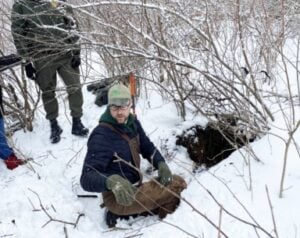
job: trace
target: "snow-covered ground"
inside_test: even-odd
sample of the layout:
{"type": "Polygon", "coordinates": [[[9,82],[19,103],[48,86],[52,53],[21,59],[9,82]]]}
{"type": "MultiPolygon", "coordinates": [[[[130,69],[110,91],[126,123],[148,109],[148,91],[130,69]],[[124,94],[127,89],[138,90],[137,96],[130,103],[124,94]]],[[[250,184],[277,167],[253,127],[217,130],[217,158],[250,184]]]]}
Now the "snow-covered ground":
{"type": "MultiPolygon", "coordinates": [[[[247,237],[274,237],[300,237],[300,158],[292,144],[288,153],[287,172],[285,179],[283,198],[279,198],[279,191],[285,145],[283,141],[275,136],[268,135],[252,143],[251,147],[261,162],[246,156],[243,148],[235,152],[226,160],[207,171],[202,171],[196,174],[192,174],[192,164],[185,149],[175,145],[176,135],[194,124],[206,124],[203,118],[188,116],[185,122],[180,119],[173,104],[164,102],[156,92],[150,90],[147,100],[142,93],[137,105],[137,114],[149,136],[158,148],[167,148],[170,155],[168,163],[174,173],[182,175],[189,185],[182,195],[184,199],[175,213],[167,216],[162,222],[156,217],[141,217],[127,221],[119,221],[116,229],[109,229],[104,222],[104,209],[100,208],[101,197],[98,193],[96,198],[81,198],[76,195],[89,194],[81,189],[79,182],[82,166],[86,151],[87,138],[79,138],[71,135],[71,126],[66,95],[60,96],[60,111],[59,122],[64,131],[60,143],[54,145],[49,142],[50,127],[44,116],[43,107],[38,111],[32,132],[19,131],[14,134],[12,141],[16,149],[26,157],[34,158],[31,162],[12,171],[7,170],[4,163],[0,163],[0,237],[32,238],[41,237],[68,237],[72,238],[83,237],[181,237],[232,237],[236,238],[247,237]]],[[[84,115],[82,120],[91,131],[96,125],[106,106],[99,108],[93,102],[95,97],[83,87],[84,99],[84,115]]],[[[281,112],[274,115],[276,119],[270,131],[287,139],[287,131],[277,129],[284,126],[281,112]]],[[[295,140],[300,141],[299,129],[295,134],[295,140]]],[[[148,167],[146,162],[141,165],[144,170],[148,167]]]]}

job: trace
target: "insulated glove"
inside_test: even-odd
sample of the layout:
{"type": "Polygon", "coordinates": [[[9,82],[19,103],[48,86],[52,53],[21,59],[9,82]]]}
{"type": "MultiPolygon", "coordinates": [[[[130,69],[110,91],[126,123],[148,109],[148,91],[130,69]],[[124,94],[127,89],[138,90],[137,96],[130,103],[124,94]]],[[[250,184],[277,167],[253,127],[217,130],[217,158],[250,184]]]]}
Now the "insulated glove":
{"type": "Polygon", "coordinates": [[[164,186],[166,186],[172,182],[172,174],[168,166],[165,162],[160,162],[158,165],[158,179],[159,183],[163,185],[164,186]]]}
{"type": "Polygon", "coordinates": [[[114,193],[117,203],[124,206],[129,206],[133,203],[136,189],[129,181],[125,179],[118,175],[112,175],[108,177],[106,181],[106,187],[114,193]]]}
{"type": "Polygon", "coordinates": [[[25,161],[17,158],[13,153],[12,155],[11,155],[5,160],[4,161],[8,169],[12,170],[16,168],[20,165],[26,164],[25,163],[25,161]]]}
{"type": "Polygon", "coordinates": [[[79,67],[80,63],[81,65],[81,60],[80,55],[73,55],[72,59],[71,60],[71,67],[75,69],[75,68],[79,67]]]}
{"type": "Polygon", "coordinates": [[[28,62],[25,66],[25,68],[26,76],[32,80],[35,80],[36,78],[36,70],[31,62],[28,62]]]}

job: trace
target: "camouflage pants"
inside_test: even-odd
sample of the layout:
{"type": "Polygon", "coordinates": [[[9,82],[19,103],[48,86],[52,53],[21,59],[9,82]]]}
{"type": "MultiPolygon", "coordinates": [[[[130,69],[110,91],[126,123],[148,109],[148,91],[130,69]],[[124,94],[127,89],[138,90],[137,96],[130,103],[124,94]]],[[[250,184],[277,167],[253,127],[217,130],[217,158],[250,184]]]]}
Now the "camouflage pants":
{"type": "Polygon", "coordinates": [[[79,68],[71,68],[71,55],[65,55],[57,57],[50,56],[45,58],[34,62],[37,72],[36,77],[36,81],[42,92],[42,99],[45,111],[46,111],[46,118],[50,120],[58,117],[58,102],[55,95],[55,91],[57,83],[57,73],[61,78],[66,86],[66,90],[68,95],[69,107],[71,112],[71,116],[79,118],[82,116],[82,111],[83,99],[80,82],[80,73],[79,68]]]}
{"type": "Polygon", "coordinates": [[[124,206],[117,203],[114,194],[111,192],[104,192],[102,193],[104,205],[106,206],[108,210],[118,215],[131,215],[140,214],[145,212],[149,212],[154,214],[158,214],[160,218],[164,218],[168,214],[174,212],[178,205],[180,201],[179,197],[181,192],[185,189],[187,185],[183,178],[179,177],[181,176],[174,175],[172,183],[166,187],[161,186],[161,185],[154,181],[150,181],[142,184],[138,189],[135,195],[135,200],[132,205],[128,206],[124,206]],[[177,195],[178,196],[174,196],[173,193],[177,195]]]}

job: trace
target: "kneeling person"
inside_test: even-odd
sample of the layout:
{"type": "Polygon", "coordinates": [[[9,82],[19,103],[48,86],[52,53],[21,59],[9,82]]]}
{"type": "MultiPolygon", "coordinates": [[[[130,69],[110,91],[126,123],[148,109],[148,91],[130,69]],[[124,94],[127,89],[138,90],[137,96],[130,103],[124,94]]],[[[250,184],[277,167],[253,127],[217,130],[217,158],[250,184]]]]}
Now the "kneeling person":
{"type": "Polygon", "coordinates": [[[100,119],[100,123],[93,131],[88,140],[88,148],[84,163],[80,182],[84,190],[92,192],[102,192],[103,202],[107,209],[106,218],[106,222],[109,227],[115,226],[117,219],[134,215],[134,216],[147,213],[152,214],[158,214],[160,218],[164,218],[168,214],[173,212],[177,207],[180,201],[180,194],[182,190],[186,188],[186,182],[179,176],[172,174],[161,154],[147,136],[144,131],[140,123],[130,111],[132,102],[131,101],[130,90],[125,86],[121,84],[116,84],[110,88],[108,95],[108,107],[100,119]],[[142,184],[142,175],[140,171],[140,154],[150,162],[158,171],[158,178],[142,184]]]}

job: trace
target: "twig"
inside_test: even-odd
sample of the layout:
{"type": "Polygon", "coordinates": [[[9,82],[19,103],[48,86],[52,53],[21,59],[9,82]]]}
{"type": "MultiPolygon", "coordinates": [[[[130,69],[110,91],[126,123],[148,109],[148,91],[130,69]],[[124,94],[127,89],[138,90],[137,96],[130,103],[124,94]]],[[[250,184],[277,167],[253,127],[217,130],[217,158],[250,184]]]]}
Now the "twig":
{"type": "Polygon", "coordinates": [[[63,228],[65,236],[65,238],[66,238],[70,237],[68,235],[67,227],[65,225],[63,228]]]}
{"type": "Polygon", "coordinates": [[[131,238],[136,237],[140,237],[144,234],[142,233],[133,235],[127,236],[124,237],[126,238],[131,238]]]}
{"type": "MultiPolygon", "coordinates": [[[[199,180],[194,176],[195,180],[210,196],[222,209],[225,213],[239,221],[245,224],[253,227],[257,234],[257,229],[263,231],[268,237],[275,238],[261,226],[258,223],[246,208],[239,200],[236,196],[231,190],[228,186],[227,184],[226,184],[220,179],[213,174],[208,171],[209,175],[210,174],[218,180],[225,186],[235,199],[241,206],[249,216],[254,222],[254,223],[249,222],[243,219],[236,216],[230,212],[226,209],[224,207],[221,203],[217,201],[217,200],[213,195],[205,186],[201,184],[199,180]]],[[[193,208],[194,208],[191,204],[190,206],[193,208]]],[[[218,226],[216,229],[218,230],[218,226]]]]}
{"type": "Polygon", "coordinates": [[[84,215],[85,214],[80,213],[77,218],[75,223],[73,222],[64,221],[59,219],[53,218],[47,211],[43,205],[39,196],[39,194],[29,188],[27,189],[29,190],[36,195],[39,201],[39,205],[40,205],[42,211],[46,214],[49,219],[50,220],[46,222],[42,227],[42,228],[49,224],[49,223],[53,221],[53,222],[57,222],[69,225],[73,225],[75,228],[77,225],[80,217],[84,215]]]}
{"type": "MultiPolygon", "coordinates": [[[[227,184],[226,184],[220,179],[214,175],[210,173],[208,174],[210,174],[222,183],[224,184],[224,185],[234,198],[240,205],[243,209],[253,221],[254,223],[249,222],[243,219],[238,217],[223,207],[223,211],[227,214],[241,222],[253,227],[254,229],[258,229],[262,231],[269,237],[273,238],[273,236],[257,222],[254,218],[246,208],[240,201],[228,186],[227,184]]],[[[222,204],[220,204],[210,191],[196,179],[197,183],[203,188],[220,207],[222,207],[222,204]]]]}
{"type": "Polygon", "coordinates": [[[83,146],[77,151],[76,152],[68,162],[66,165],[66,167],[69,167],[72,161],[77,157],[78,157],[78,156],[85,146],[83,146]]]}
{"type": "Polygon", "coordinates": [[[75,223],[74,228],[76,228],[78,224],[81,217],[85,216],[85,214],[83,213],[79,213],[78,217],[77,218],[75,223]]]}
{"type": "Polygon", "coordinates": [[[219,216],[219,227],[218,234],[218,238],[221,238],[221,233],[220,230],[221,232],[221,227],[222,215],[223,207],[220,207],[219,216]]]}
{"type": "Polygon", "coordinates": [[[300,126],[300,121],[299,119],[295,127],[292,131],[289,131],[289,137],[287,141],[285,143],[284,161],[283,166],[281,178],[280,185],[279,197],[281,198],[283,197],[284,183],[285,176],[287,164],[287,160],[288,156],[289,147],[293,138],[294,134],[300,126]]]}
{"type": "Polygon", "coordinates": [[[51,206],[54,211],[55,213],[56,211],[56,210],[54,206],[53,205],[52,203],[51,206]]]}
{"type": "Polygon", "coordinates": [[[35,208],[31,200],[27,197],[28,200],[31,205],[34,212],[37,211],[42,211],[40,210],[35,208]]]}
{"type": "Polygon", "coordinates": [[[274,231],[277,238],[279,237],[278,235],[277,228],[275,220],[274,212],[272,203],[271,202],[270,196],[269,193],[268,188],[269,187],[265,186],[267,196],[269,205],[270,207],[272,218],[273,225],[274,227],[274,231]]]}

